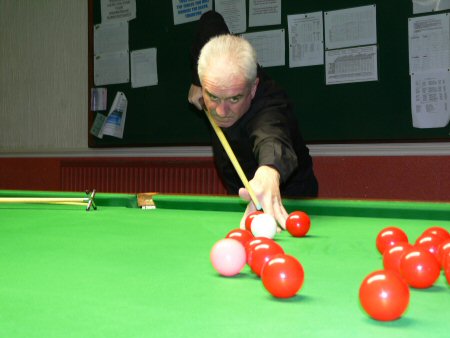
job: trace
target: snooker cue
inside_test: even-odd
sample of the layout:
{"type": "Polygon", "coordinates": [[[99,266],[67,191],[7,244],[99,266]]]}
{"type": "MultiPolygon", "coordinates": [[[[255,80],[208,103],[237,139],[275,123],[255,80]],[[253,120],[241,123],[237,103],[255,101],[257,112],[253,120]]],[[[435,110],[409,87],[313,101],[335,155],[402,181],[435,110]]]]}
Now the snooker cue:
{"type": "Polygon", "coordinates": [[[87,203],[85,202],[53,202],[49,204],[67,205],[83,206],[87,206],[87,203]]]}
{"type": "Polygon", "coordinates": [[[74,203],[87,203],[89,202],[89,198],[34,198],[30,197],[30,198],[17,197],[13,198],[6,197],[4,198],[0,198],[0,203],[63,203],[67,202],[74,203]]]}
{"type": "Polygon", "coordinates": [[[55,204],[78,205],[87,205],[86,211],[89,211],[91,207],[96,208],[94,201],[95,191],[94,189],[89,197],[81,198],[70,198],[62,197],[64,198],[54,197],[4,197],[0,198],[0,203],[32,203],[55,204]]]}
{"type": "Polygon", "coordinates": [[[250,194],[251,199],[255,206],[257,210],[261,210],[262,208],[242,169],[236,157],[220,127],[216,123],[207,109],[204,109],[209,121],[218,137],[228,156],[234,167],[244,186],[250,194]]]}

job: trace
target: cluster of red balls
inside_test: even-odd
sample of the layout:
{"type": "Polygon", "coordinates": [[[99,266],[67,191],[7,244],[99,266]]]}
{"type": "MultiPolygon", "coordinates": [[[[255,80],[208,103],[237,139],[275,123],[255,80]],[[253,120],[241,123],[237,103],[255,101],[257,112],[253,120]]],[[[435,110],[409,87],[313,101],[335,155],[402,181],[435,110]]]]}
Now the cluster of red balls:
{"type": "MultiPolygon", "coordinates": [[[[222,239],[215,243],[211,251],[210,256],[212,264],[218,273],[224,276],[233,276],[239,274],[246,264],[250,267],[251,271],[260,277],[265,288],[271,295],[277,298],[289,298],[295,296],[300,290],[304,281],[304,270],[302,265],[294,256],[286,254],[284,250],[274,239],[265,237],[255,237],[251,231],[251,223],[254,217],[259,211],[248,216],[246,220],[246,229],[235,229],[229,232],[224,239],[222,239]]],[[[286,227],[293,237],[305,237],[309,230],[311,222],[309,216],[305,213],[300,211],[296,211],[290,214],[286,222],[286,227]]]]}
{"type": "Polygon", "coordinates": [[[389,321],[398,319],[403,315],[409,305],[410,293],[410,287],[420,289],[428,288],[434,285],[443,269],[448,283],[450,284],[450,234],[445,228],[434,226],[427,229],[419,236],[413,244],[409,242],[407,234],[400,228],[391,226],[380,231],[376,239],[376,247],[383,256],[383,269],[370,273],[362,282],[359,292],[360,302],[363,308],[372,318],[382,321],[389,321]]]}

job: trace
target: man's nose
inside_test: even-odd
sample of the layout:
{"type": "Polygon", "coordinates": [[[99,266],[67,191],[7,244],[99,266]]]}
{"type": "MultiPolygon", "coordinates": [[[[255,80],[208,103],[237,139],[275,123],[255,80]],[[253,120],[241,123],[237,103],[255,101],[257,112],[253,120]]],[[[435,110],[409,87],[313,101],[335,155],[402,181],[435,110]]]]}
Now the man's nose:
{"type": "Polygon", "coordinates": [[[221,117],[225,117],[227,114],[228,109],[226,103],[224,102],[220,102],[216,107],[216,114],[221,117]]]}

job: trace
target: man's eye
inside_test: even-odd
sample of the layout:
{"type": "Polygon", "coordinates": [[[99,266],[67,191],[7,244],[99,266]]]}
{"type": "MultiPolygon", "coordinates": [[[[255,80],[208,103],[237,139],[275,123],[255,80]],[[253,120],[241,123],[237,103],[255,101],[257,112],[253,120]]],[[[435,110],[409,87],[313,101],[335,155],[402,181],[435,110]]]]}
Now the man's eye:
{"type": "Polygon", "coordinates": [[[218,102],[219,100],[219,98],[215,96],[211,95],[210,94],[210,99],[215,102],[218,102]]]}
{"type": "Polygon", "coordinates": [[[236,103],[239,102],[240,98],[241,97],[233,97],[228,100],[232,103],[236,103]]]}

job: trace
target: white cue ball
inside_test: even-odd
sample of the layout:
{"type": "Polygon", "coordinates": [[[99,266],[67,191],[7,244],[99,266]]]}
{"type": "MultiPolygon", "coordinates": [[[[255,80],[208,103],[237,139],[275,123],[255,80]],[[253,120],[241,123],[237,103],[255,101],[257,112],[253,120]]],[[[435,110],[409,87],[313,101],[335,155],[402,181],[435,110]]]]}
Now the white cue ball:
{"type": "Polygon", "coordinates": [[[277,223],[275,219],[272,215],[265,213],[257,215],[253,219],[251,225],[251,230],[252,234],[256,237],[264,237],[272,239],[274,238],[277,232],[277,223]]]}

